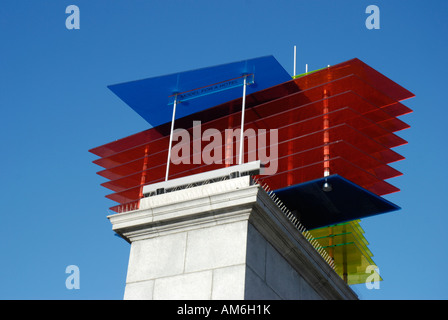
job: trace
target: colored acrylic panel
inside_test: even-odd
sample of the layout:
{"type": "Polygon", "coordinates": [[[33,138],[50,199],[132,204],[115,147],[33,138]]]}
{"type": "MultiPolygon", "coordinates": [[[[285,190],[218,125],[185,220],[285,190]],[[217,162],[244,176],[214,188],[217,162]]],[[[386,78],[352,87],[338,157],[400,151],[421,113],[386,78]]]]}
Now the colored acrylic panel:
{"type": "MultiPolygon", "coordinates": [[[[330,166],[331,170],[338,170],[333,163],[337,158],[350,159],[352,164],[359,167],[380,179],[387,179],[401,175],[401,173],[382,162],[376,158],[342,140],[337,140],[324,145],[320,141],[321,145],[304,150],[300,142],[301,138],[295,138],[278,144],[278,154],[280,155],[276,164],[278,173],[284,172],[321,162],[322,162],[325,150],[331,155],[330,166]]],[[[121,191],[139,185],[143,176],[147,184],[161,179],[165,172],[166,164],[164,158],[157,154],[147,156],[100,172],[99,174],[110,179],[112,181],[101,184],[114,191],[121,191]]],[[[179,157],[179,160],[185,162],[177,165],[173,163],[171,173],[173,175],[192,170],[201,170],[201,172],[210,170],[210,166],[203,163],[195,163],[194,159],[195,155],[201,156],[194,153],[188,157],[179,157]]],[[[245,162],[256,161],[263,149],[257,149],[253,148],[253,152],[246,152],[245,157],[245,162]]],[[[236,151],[230,161],[233,164],[237,162],[236,151]]],[[[225,146],[222,146],[221,151],[224,155],[225,146]]],[[[318,170],[317,175],[323,174],[323,171],[318,170]]],[[[194,149],[189,144],[187,148],[194,149]]],[[[272,150],[267,150],[268,155],[272,150]]],[[[272,165],[267,162],[267,166],[272,165]]]]}
{"type": "MultiPolygon", "coordinates": [[[[349,285],[356,284],[365,283],[372,274],[372,270],[367,269],[376,265],[372,259],[373,255],[368,247],[368,243],[361,228],[359,219],[350,221],[321,228],[310,230],[311,234],[333,260],[335,266],[335,270],[349,285]]],[[[376,278],[381,281],[379,274],[376,274],[376,278]]]]}
{"type": "MultiPolygon", "coordinates": [[[[247,87],[247,95],[290,80],[290,76],[273,56],[266,56],[237,62],[161,76],[112,85],[108,87],[152,126],[157,126],[171,120],[172,108],[169,104],[173,94],[185,92],[238,78],[245,74],[253,74],[255,83],[247,87]]],[[[177,114],[181,117],[198,112],[242,96],[243,90],[239,87],[235,87],[228,90],[222,91],[209,95],[204,95],[192,100],[182,102],[178,108],[177,114]]]]}
{"type": "Polygon", "coordinates": [[[327,82],[333,79],[338,79],[351,74],[354,74],[361,78],[368,83],[377,88],[396,101],[400,101],[414,97],[412,93],[377,71],[360,60],[355,58],[327,68],[324,68],[320,70],[295,79],[295,82],[302,88],[308,88],[319,84],[323,82],[327,82]]]}
{"type": "Polygon", "coordinates": [[[275,191],[276,194],[289,209],[297,211],[297,217],[307,229],[311,229],[318,228],[334,224],[397,210],[400,208],[392,203],[366,190],[338,175],[334,175],[314,180],[275,191]],[[332,191],[324,191],[323,186],[326,181],[332,186],[332,191]]]}

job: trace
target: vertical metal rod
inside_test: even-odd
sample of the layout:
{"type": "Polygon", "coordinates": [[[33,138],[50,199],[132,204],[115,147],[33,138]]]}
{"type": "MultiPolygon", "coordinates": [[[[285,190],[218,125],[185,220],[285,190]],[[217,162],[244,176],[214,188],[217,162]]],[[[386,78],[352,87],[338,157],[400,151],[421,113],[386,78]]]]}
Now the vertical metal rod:
{"type": "MultiPolygon", "coordinates": [[[[149,145],[146,145],[145,148],[144,158],[143,163],[142,174],[140,184],[139,199],[143,198],[143,188],[146,181],[146,177],[147,173],[146,171],[148,166],[148,161],[149,145]]],[[[139,208],[140,200],[138,200],[137,204],[136,205],[136,209],[138,209],[139,208]]]]}
{"type": "Polygon", "coordinates": [[[324,136],[323,140],[324,146],[324,177],[326,177],[330,175],[330,148],[329,144],[330,140],[329,133],[328,128],[329,130],[329,105],[328,101],[329,93],[327,89],[324,89],[323,112],[323,122],[324,136]]]}
{"type": "Polygon", "coordinates": [[[296,76],[296,46],[294,46],[294,64],[293,73],[293,77],[296,76]]]}
{"type": "Polygon", "coordinates": [[[242,164],[243,160],[243,155],[244,135],[244,125],[245,109],[246,91],[247,79],[247,75],[245,75],[244,78],[243,90],[242,105],[241,125],[240,139],[239,154],[239,160],[238,164],[242,164]]]}
{"type": "MultiPolygon", "coordinates": [[[[347,262],[348,264],[347,257],[347,245],[344,245],[342,249],[343,253],[342,255],[343,259],[342,263],[343,265],[343,279],[348,285],[348,269],[347,262]]],[[[342,238],[343,243],[345,243],[347,242],[346,235],[347,231],[346,226],[345,224],[343,227],[342,233],[343,231],[343,240],[342,238]]]]}
{"type": "Polygon", "coordinates": [[[166,172],[165,181],[167,181],[168,180],[170,163],[171,159],[171,152],[173,136],[174,127],[175,117],[177,102],[177,94],[176,94],[174,99],[173,110],[171,126],[170,135],[169,145],[168,152],[167,164],[166,168],[166,172]]]}

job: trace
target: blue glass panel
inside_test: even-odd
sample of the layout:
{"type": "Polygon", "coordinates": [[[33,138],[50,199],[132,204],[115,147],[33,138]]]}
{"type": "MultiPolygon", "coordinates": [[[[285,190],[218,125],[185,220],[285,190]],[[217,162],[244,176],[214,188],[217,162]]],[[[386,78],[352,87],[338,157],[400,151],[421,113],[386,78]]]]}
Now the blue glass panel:
{"type": "MultiPolygon", "coordinates": [[[[238,78],[246,74],[253,74],[254,83],[247,86],[247,95],[274,86],[292,79],[288,73],[272,55],[253,59],[172,74],[117,84],[107,87],[120,98],[151,125],[156,126],[171,121],[173,94],[178,93],[183,93],[200,88],[209,87],[214,84],[221,83],[238,78]]],[[[196,99],[186,100],[180,104],[176,111],[176,118],[180,118],[238,98],[242,97],[243,90],[241,86],[234,86],[233,88],[216,92],[212,94],[202,95],[196,99]]]]}
{"type": "Polygon", "coordinates": [[[244,84],[244,80],[246,77],[246,85],[250,85],[254,84],[254,74],[249,74],[241,77],[230,79],[203,87],[197,88],[184,92],[177,93],[169,97],[168,105],[173,105],[176,98],[177,103],[183,103],[190,100],[200,98],[204,96],[239,87],[242,87],[244,84]]]}
{"type": "Polygon", "coordinates": [[[400,210],[398,206],[381,197],[376,195],[344,178],[338,175],[332,175],[325,178],[322,178],[296,185],[274,191],[290,211],[295,212],[301,223],[308,229],[312,229],[380,214],[393,211],[400,210]],[[330,190],[324,191],[324,185],[325,181],[329,183],[330,190]]]}

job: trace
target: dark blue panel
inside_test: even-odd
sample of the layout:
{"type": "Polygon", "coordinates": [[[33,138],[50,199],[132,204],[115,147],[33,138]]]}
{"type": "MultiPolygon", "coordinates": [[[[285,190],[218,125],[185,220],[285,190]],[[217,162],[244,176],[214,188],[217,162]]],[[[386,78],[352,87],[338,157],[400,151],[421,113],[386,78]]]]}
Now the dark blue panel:
{"type": "Polygon", "coordinates": [[[281,189],[274,191],[290,211],[297,210],[296,215],[304,226],[308,229],[313,229],[352,220],[359,219],[400,209],[399,207],[383,198],[378,196],[338,175],[331,175],[326,178],[322,178],[297,185],[281,189]],[[326,181],[331,185],[331,191],[324,191],[323,186],[326,181]]]}
{"type": "MultiPolygon", "coordinates": [[[[173,106],[168,104],[172,101],[171,95],[207,86],[242,76],[244,74],[254,74],[254,84],[247,86],[247,95],[293,79],[272,55],[258,58],[178,73],[107,86],[107,87],[119,97],[151,125],[156,126],[171,121],[173,106]]],[[[243,92],[242,86],[204,96],[184,102],[178,105],[176,112],[176,118],[180,118],[241,97],[243,92]]]]}

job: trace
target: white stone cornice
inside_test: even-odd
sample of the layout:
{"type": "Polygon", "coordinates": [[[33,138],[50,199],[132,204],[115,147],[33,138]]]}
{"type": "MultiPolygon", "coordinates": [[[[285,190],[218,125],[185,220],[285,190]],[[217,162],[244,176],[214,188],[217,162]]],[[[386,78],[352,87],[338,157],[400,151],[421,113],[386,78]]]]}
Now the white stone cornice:
{"type": "Polygon", "coordinates": [[[249,176],[228,180],[171,192],[142,199],[139,210],[107,216],[113,226],[113,230],[130,242],[179,231],[189,230],[210,225],[248,219],[253,205],[257,200],[258,185],[251,185],[249,176]]]}

